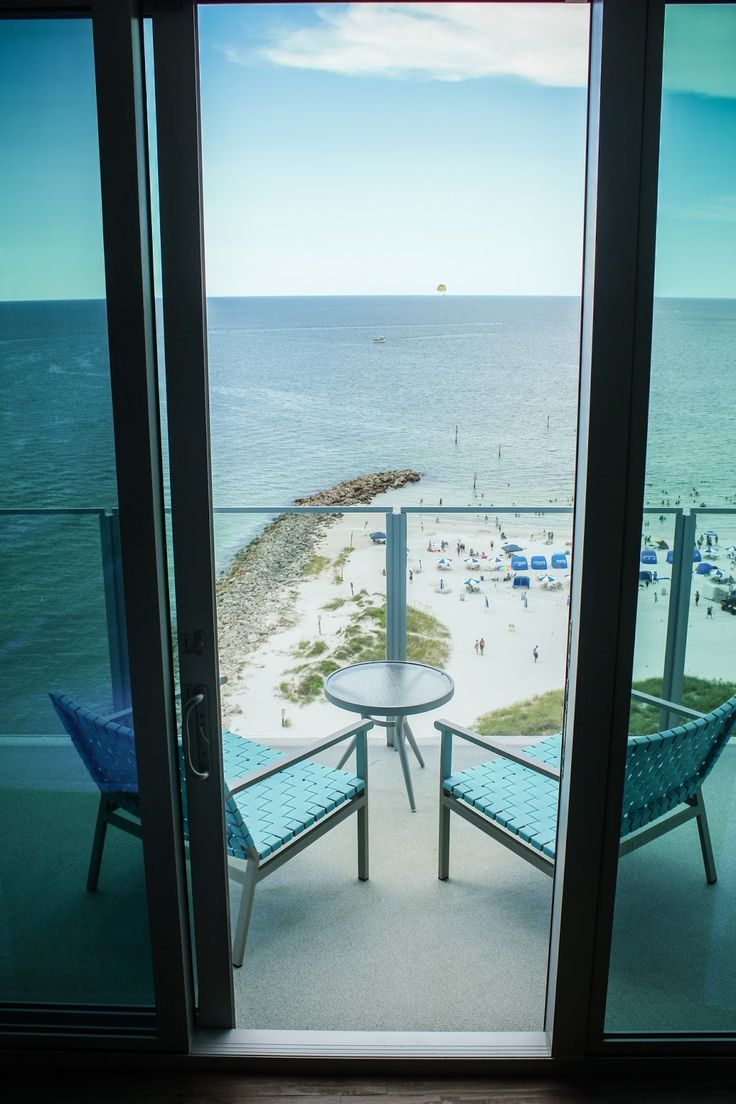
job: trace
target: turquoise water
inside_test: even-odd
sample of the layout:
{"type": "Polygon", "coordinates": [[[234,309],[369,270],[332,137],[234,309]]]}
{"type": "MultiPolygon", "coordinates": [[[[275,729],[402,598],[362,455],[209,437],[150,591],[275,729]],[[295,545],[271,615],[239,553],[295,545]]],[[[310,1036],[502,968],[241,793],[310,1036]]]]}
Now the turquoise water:
{"type": "MultiPolygon", "coordinates": [[[[279,506],[341,480],[374,470],[414,466],[422,472],[422,481],[401,491],[404,504],[443,502],[447,505],[569,502],[572,494],[576,420],[579,305],[575,298],[417,297],[212,299],[208,303],[214,500],[217,506],[279,506]]],[[[113,507],[116,499],[105,311],[103,302],[0,303],[1,436],[0,507],[113,507]]],[[[59,686],[103,707],[110,696],[97,518],[4,517],[0,524],[4,598],[0,650],[5,732],[50,730],[45,691],[59,686]]],[[[729,439],[736,305],[733,301],[667,301],[658,303],[655,320],[648,502],[732,504],[736,487],[736,465],[729,439]]],[[[217,518],[219,564],[261,522],[217,518]]]]}

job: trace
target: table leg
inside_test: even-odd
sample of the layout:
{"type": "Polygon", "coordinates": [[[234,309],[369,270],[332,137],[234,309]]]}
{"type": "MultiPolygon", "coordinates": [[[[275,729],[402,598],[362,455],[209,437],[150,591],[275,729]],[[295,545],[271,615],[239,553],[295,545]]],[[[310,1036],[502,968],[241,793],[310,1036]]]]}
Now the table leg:
{"type": "Polygon", "coordinates": [[[416,812],[416,807],[410,771],[403,733],[403,718],[399,718],[396,728],[396,743],[401,761],[401,765],[410,806],[412,812],[416,812]]]}
{"type": "Polygon", "coordinates": [[[421,767],[424,768],[425,764],[417,744],[416,740],[408,722],[405,719],[404,724],[404,731],[407,739],[421,767]]]}
{"type": "Polygon", "coordinates": [[[337,769],[341,769],[355,749],[358,738],[354,738],[349,744],[347,748],[337,765],[337,769]]]}

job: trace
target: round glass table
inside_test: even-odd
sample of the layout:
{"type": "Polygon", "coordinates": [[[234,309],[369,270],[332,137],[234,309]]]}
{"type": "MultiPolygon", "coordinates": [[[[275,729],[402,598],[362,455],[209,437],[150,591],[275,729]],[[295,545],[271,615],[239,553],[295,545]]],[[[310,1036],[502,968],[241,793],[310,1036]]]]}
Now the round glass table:
{"type": "MultiPolygon", "coordinates": [[[[406,717],[426,712],[447,703],[454,696],[454,680],[446,673],[429,665],[408,661],[374,661],[345,667],[331,674],[325,682],[325,695],[330,702],[348,711],[357,713],[383,727],[393,729],[395,747],[399,754],[407,793],[412,811],[416,810],[412,783],[405,743],[406,738],[422,768],[424,762],[406,717]]],[[[352,745],[339,762],[341,767],[353,750],[352,745]]]]}

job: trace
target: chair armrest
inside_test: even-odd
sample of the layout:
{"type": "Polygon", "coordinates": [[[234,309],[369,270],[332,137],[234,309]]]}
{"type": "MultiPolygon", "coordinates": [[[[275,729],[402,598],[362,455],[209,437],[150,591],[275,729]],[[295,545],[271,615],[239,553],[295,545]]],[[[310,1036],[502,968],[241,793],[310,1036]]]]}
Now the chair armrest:
{"type": "Polygon", "coordinates": [[[682,716],[697,719],[701,718],[707,714],[691,709],[680,704],[669,701],[632,689],[631,694],[632,698],[654,706],[667,709],[682,716]]]}
{"type": "Polygon", "coordinates": [[[284,757],[253,772],[229,787],[230,793],[234,795],[300,762],[310,758],[318,752],[325,750],[349,738],[366,732],[373,726],[373,722],[368,720],[358,722],[308,746],[307,748],[284,757]]]}
{"type": "Polygon", "coordinates": [[[556,781],[560,780],[560,769],[539,761],[506,745],[496,743],[474,732],[452,724],[447,721],[441,719],[435,722],[435,726],[440,732],[458,736],[487,750],[508,759],[556,781]]]}

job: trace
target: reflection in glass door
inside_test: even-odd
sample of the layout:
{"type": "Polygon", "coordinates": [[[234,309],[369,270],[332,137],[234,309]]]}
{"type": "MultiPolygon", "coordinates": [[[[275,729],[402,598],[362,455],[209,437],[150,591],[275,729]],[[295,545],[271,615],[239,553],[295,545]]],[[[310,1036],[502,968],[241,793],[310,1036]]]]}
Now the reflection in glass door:
{"type": "Polygon", "coordinates": [[[611,1033],[732,1032],[736,1026],[733,911],[736,877],[731,844],[736,793],[736,762],[731,732],[736,684],[733,590],[736,583],[736,478],[728,397],[733,375],[733,340],[736,329],[736,231],[733,208],[736,165],[735,5],[675,5],[666,7],[656,271],[648,445],[639,573],[639,598],[619,870],[605,1029],[611,1033]]]}
{"type": "Polygon", "coordinates": [[[0,509],[3,575],[0,765],[1,854],[0,863],[0,1001],[17,1009],[19,1005],[80,1005],[153,1011],[154,997],[135,746],[132,730],[107,327],[92,29],[90,20],[0,20],[0,141],[4,150],[0,283],[0,364],[3,398],[0,509]]]}

